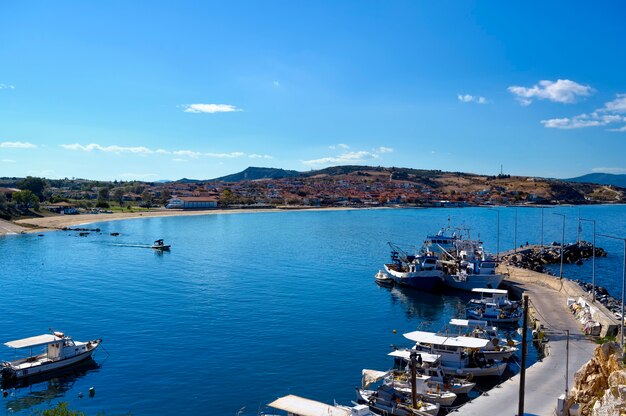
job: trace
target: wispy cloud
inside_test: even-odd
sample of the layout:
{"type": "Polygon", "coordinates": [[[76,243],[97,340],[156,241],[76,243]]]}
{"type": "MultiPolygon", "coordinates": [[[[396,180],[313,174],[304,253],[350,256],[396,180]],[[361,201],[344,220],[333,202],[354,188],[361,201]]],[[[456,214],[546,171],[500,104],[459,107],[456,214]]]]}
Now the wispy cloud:
{"type": "Polygon", "coordinates": [[[146,147],[140,146],[131,147],[114,145],[106,146],[102,146],[98,144],[92,143],[87,145],[83,145],[76,143],[73,144],[61,144],[60,146],[64,148],[69,150],[91,152],[95,150],[104,152],[117,153],[117,154],[124,153],[147,154],[151,154],[156,152],[146,147]]]}
{"type": "Polygon", "coordinates": [[[187,160],[185,159],[179,158],[175,158],[171,160],[174,162],[181,163],[187,162],[187,160]]]}
{"type": "Polygon", "coordinates": [[[273,82],[273,86],[277,88],[280,88],[281,87],[281,83],[279,81],[275,80],[273,82]]]}
{"type": "Polygon", "coordinates": [[[311,166],[317,165],[346,164],[363,163],[379,159],[381,154],[394,152],[392,148],[382,146],[371,151],[346,151],[336,156],[332,156],[315,159],[301,161],[303,164],[311,166]]]}
{"type": "MultiPolygon", "coordinates": [[[[243,152],[230,152],[224,153],[202,152],[191,150],[176,150],[156,149],[156,150],[141,146],[131,147],[115,145],[104,146],[94,143],[85,145],[77,143],[72,144],[61,144],[60,147],[68,150],[90,152],[97,151],[116,154],[127,153],[143,155],[149,155],[153,154],[164,155],[171,155],[195,159],[202,157],[215,158],[239,158],[248,155],[243,152]]],[[[273,158],[269,155],[249,154],[248,157],[254,157],[273,158]]]]}
{"type": "MultiPolygon", "coordinates": [[[[589,114],[585,113],[569,117],[557,118],[542,120],[541,122],[546,128],[573,129],[589,127],[598,127],[605,126],[616,123],[626,123],[626,94],[617,94],[615,99],[604,104],[605,105],[589,114]]],[[[609,129],[609,131],[620,132],[626,132],[626,125],[615,128],[609,129]]]]}
{"type": "Polygon", "coordinates": [[[240,109],[233,105],[227,104],[191,104],[189,105],[183,105],[184,112],[191,113],[209,113],[211,114],[216,113],[235,112],[244,111],[240,109]]]}
{"type": "Polygon", "coordinates": [[[489,102],[488,101],[485,97],[481,96],[476,96],[468,94],[458,94],[457,96],[458,100],[464,103],[469,103],[486,104],[489,102]]]}
{"type": "Polygon", "coordinates": [[[254,159],[272,159],[274,158],[270,155],[264,154],[249,154],[248,157],[254,159]]]}
{"type": "Polygon", "coordinates": [[[513,86],[508,87],[508,91],[515,95],[520,104],[526,106],[531,104],[534,99],[545,99],[554,102],[569,104],[574,103],[581,97],[587,97],[596,91],[591,86],[579,84],[573,81],[558,79],[557,81],[543,80],[531,87],[513,86]]]}
{"type": "Polygon", "coordinates": [[[626,173],[626,168],[612,167],[598,167],[592,169],[591,168],[592,172],[601,173],[606,173],[621,174],[626,173]]]}
{"type": "Polygon", "coordinates": [[[338,143],[340,144],[327,146],[330,148],[328,149],[334,150],[338,148],[345,149],[349,149],[350,147],[349,145],[342,143],[338,143]]]}
{"type": "Polygon", "coordinates": [[[0,160],[0,162],[5,163],[16,163],[16,161],[15,160],[7,159],[4,159],[0,160]]]}
{"type": "Polygon", "coordinates": [[[19,148],[24,149],[31,148],[35,148],[38,146],[37,145],[27,142],[18,142],[20,141],[14,142],[10,142],[6,141],[8,142],[0,142],[0,148],[19,148]]]}
{"type": "Polygon", "coordinates": [[[0,90],[3,89],[11,89],[11,90],[15,89],[15,86],[13,85],[0,83],[0,90]]]}

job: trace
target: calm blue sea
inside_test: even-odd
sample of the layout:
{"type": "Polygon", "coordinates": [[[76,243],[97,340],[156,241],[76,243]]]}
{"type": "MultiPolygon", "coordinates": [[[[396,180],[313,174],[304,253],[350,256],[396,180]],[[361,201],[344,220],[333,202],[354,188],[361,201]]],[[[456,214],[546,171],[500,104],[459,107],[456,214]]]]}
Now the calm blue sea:
{"type": "MultiPolygon", "coordinates": [[[[296,394],[331,403],[353,401],[363,368],[388,369],[390,344],[407,345],[401,334],[419,327],[437,330],[452,317],[462,316],[467,296],[432,294],[377,287],[372,278],[389,255],[388,240],[408,247],[420,245],[425,236],[448,224],[469,226],[491,252],[497,249],[497,210],[483,208],[281,212],[140,219],[93,224],[103,230],[80,238],[74,231],[0,237],[1,269],[0,342],[47,332],[48,328],[64,331],[79,340],[104,338],[103,349],[96,354],[98,368],[16,389],[0,401],[3,412],[28,414],[62,400],[92,415],[103,410],[107,415],[190,414],[233,415],[256,415],[265,404],[284,394],[296,394]],[[174,248],[167,254],[136,246],[146,245],[161,237],[174,248]],[[97,390],[94,398],[87,397],[90,386],[97,390]]],[[[609,251],[609,257],[597,260],[597,282],[619,295],[624,251],[621,242],[598,238],[598,244],[609,251]]],[[[592,206],[581,208],[581,216],[597,220],[597,231],[626,237],[626,206],[592,206]]],[[[578,207],[561,207],[544,209],[544,241],[560,241],[562,220],[552,212],[566,213],[566,240],[576,240],[578,207]]],[[[541,208],[518,208],[517,244],[541,241],[541,208]]],[[[515,208],[500,208],[500,250],[513,248],[515,208]]],[[[566,277],[591,278],[591,262],[581,266],[566,266],[566,277]]],[[[584,224],[583,238],[591,240],[591,224],[584,224]]],[[[0,359],[12,359],[12,352],[3,346],[0,359]]]]}

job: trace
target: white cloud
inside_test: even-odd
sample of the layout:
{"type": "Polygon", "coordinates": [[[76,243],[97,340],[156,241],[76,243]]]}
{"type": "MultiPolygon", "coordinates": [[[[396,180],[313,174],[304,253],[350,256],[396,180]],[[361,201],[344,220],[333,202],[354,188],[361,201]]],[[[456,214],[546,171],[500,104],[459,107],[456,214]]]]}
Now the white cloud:
{"type": "MultiPolygon", "coordinates": [[[[83,145],[78,143],[72,144],[62,144],[59,146],[68,150],[90,152],[97,151],[120,154],[121,153],[130,153],[142,155],[148,155],[155,154],[180,156],[179,161],[183,161],[182,157],[196,159],[201,157],[218,158],[239,158],[248,155],[243,152],[230,152],[224,153],[202,152],[190,150],[172,150],[158,149],[154,150],[143,146],[131,147],[127,147],[116,145],[104,146],[93,143],[87,145],[83,145]]],[[[273,158],[267,155],[250,154],[249,157],[273,158]]]]}
{"type": "Polygon", "coordinates": [[[181,163],[187,162],[187,160],[185,159],[179,158],[175,158],[171,160],[174,162],[181,163]]]}
{"type": "Polygon", "coordinates": [[[0,142],[0,148],[19,148],[23,149],[30,148],[35,148],[38,146],[37,145],[27,142],[21,142],[17,141],[19,142],[0,142]]]}
{"type": "Polygon", "coordinates": [[[15,160],[7,159],[4,159],[0,160],[0,162],[5,163],[16,163],[16,161],[15,160]]]}
{"type": "Polygon", "coordinates": [[[520,86],[512,86],[508,87],[508,91],[515,95],[520,104],[525,106],[531,104],[533,99],[546,99],[550,101],[569,104],[576,102],[579,97],[585,97],[590,95],[595,91],[591,86],[579,84],[573,81],[559,79],[556,81],[542,80],[537,84],[529,88],[520,86]]]}
{"type": "Polygon", "coordinates": [[[8,84],[6,84],[0,83],[0,89],[15,89],[15,86],[8,84]]]}
{"type": "MultiPolygon", "coordinates": [[[[548,128],[571,129],[606,126],[615,123],[626,123],[626,116],[621,114],[626,113],[626,94],[617,94],[616,99],[607,103],[601,108],[596,110],[589,114],[584,113],[572,117],[556,118],[540,121],[544,126],[548,128]]],[[[616,128],[608,129],[608,131],[621,132],[626,132],[626,125],[616,128]]]]}
{"type": "Polygon", "coordinates": [[[193,113],[211,113],[236,112],[243,111],[235,106],[228,104],[191,104],[182,106],[185,108],[184,112],[193,113]]]}
{"type": "Polygon", "coordinates": [[[393,148],[385,147],[382,146],[377,149],[377,152],[382,154],[383,153],[391,153],[395,150],[393,148]]]}
{"type": "Polygon", "coordinates": [[[188,150],[177,150],[172,152],[172,154],[179,156],[183,156],[196,159],[202,155],[202,154],[203,153],[194,151],[188,150]]]}
{"type": "Polygon", "coordinates": [[[246,155],[242,152],[231,152],[229,153],[203,153],[202,155],[207,157],[218,158],[238,158],[246,155]]]}
{"type": "Polygon", "coordinates": [[[275,80],[273,82],[273,86],[278,88],[282,86],[281,85],[279,81],[275,80]]]}
{"type": "Polygon", "coordinates": [[[605,103],[604,107],[597,111],[605,112],[626,113],[626,94],[617,94],[615,100],[605,103]]]}
{"type": "Polygon", "coordinates": [[[370,160],[378,158],[377,154],[365,151],[359,151],[355,152],[345,152],[339,156],[333,157],[327,157],[316,159],[302,161],[303,164],[308,165],[315,165],[338,164],[344,164],[365,162],[366,160],[370,160]]]}
{"type": "Polygon", "coordinates": [[[626,173],[626,168],[610,167],[598,167],[592,169],[591,168],[592,172],[601,173],[608,173],[619,174],[626,173]]]}
{"type": "Polygon", "coordinates": [[[458,100],[462,102],[467,103],[473,102],[479,104],[487,104],[488,100],[484,97],[480,96],[475,96],[468,94],[458,94],[457,96],[458,100]]]}
{"type": "Polygon", "coordinates": [[[79,150],[89,152],[96,150],[104,152],[118,153],[151,154],[155,152],[148,148],[141,146],[132,147],[118,146],[119,145],[102,146],[98,144],[92,143],[87,145],[83,145],[76,143],[72,144],[61,144],[60,146],[68,150],[72,150],[77,151],[79,150]]]}
{"type": "Polygon", "coordinates": [[[274,158],[270,155],[264,154],[249,154],[248,156],[249,158],[258,159],[272,159],[274,158]]]}

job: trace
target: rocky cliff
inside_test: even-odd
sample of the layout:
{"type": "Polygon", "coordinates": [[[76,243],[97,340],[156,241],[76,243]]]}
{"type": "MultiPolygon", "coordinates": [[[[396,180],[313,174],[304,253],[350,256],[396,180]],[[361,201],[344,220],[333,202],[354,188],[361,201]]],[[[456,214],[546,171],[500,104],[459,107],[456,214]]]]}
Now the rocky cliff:
{"type": "Polygon", "coordinates": [[[592,358],[575,373],[574,384],[568,403],[570,406],[575,403],[580,404],[579,414],[585,416],[621,416],[626,414],[626,371],[620,357],[620,346],[615,343],[606,343],[597,347],[592,358]]]}

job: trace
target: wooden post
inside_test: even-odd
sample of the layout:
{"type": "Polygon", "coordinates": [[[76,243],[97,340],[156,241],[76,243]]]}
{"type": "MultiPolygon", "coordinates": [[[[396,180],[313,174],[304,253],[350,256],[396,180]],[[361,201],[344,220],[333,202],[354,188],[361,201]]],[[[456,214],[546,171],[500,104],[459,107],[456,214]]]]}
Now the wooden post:
{"type": "Polygon", "coordinates": [[[417,404],[416,381],[416,374],[417,354],[415,351],[411,351],[410,355],[411,367],[411,385],[412,401],[412,405],[414,409],[417,409],[417,404]]]}

